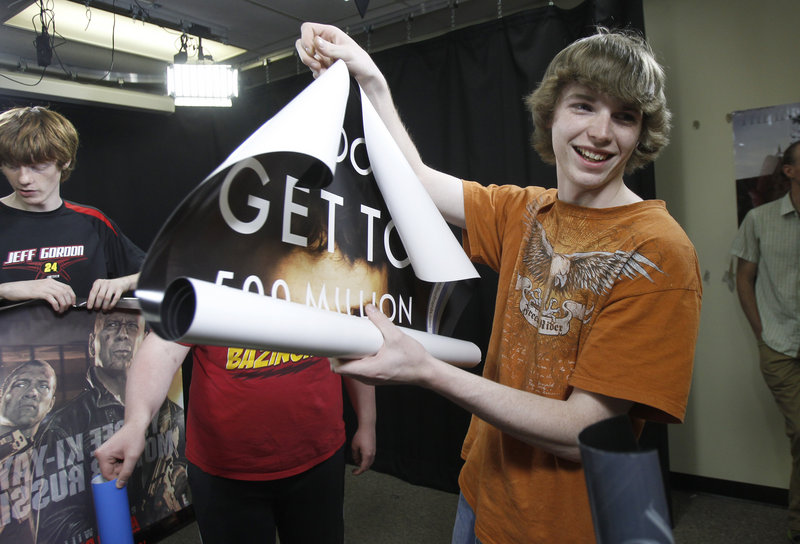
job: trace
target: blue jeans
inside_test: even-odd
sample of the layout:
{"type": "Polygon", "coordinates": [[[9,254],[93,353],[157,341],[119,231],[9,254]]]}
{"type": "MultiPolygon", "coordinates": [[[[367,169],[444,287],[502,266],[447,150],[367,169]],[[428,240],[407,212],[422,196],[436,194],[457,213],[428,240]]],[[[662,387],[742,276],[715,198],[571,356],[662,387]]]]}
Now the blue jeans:
{"type": "Polygon", "coordinates": [[[453,529],[451,544],[482,544],[475,535],[474,529],[475,525],[475,515],[473,510],[460,492],[456,516],[453,529]]]}

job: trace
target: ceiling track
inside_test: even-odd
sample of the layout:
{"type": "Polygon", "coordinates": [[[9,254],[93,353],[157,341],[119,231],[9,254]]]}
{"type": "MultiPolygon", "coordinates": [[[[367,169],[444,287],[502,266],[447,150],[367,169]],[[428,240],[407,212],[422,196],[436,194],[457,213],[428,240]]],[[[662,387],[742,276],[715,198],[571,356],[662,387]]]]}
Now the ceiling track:
{"type": "Polygon", "coordinates": [[[118,15],[124,16],[136,20],[140,20],[154,25],[189,34],[199,38],[212,40],[228,45],[228,33],[227,29],[194,19],[189,15],[172,12],[161,6],[153,6],[151,11],[141,7],[137,12],[130,3],[127,7],[117,6],[116,3],[111,3],[89,0],[67,0],[73,3],[84,5],[89,9],[94,8],[118,15]],[[164,17],[155,15],[156,13],[164,17]]]}
{"type": "Polygon", "coordinates": [[[67,72],[38,66],[36,59],[26,59],[0,53],[0,69],[4,69],[11,74],[17,73],[29,76],[41,77],[44,79],[69,81],[115,87],[131,86],[136,87],[161,88],[166,92],[166,83],[165,76],[128,72],[118,72],[103,70],[95,70],[68,65],[63,67],[67,72]]]}

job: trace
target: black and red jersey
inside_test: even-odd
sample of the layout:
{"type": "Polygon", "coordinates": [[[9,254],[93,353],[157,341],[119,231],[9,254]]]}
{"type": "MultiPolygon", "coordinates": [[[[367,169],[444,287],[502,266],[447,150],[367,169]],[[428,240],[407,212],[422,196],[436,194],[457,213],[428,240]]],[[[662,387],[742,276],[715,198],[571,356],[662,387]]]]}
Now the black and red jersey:
{"type": "Polygon", "coordinates": [[[60,207],[50,212],[32,212],[9,207],[0,202],[0,283],[38,279],[51,277],[70,285],[78,297],[86,297],[94,281],[99,278],[115,278],[139,272],[145,253],[128,239],[104,213],[95,208],[65,201],[60,207]]]}

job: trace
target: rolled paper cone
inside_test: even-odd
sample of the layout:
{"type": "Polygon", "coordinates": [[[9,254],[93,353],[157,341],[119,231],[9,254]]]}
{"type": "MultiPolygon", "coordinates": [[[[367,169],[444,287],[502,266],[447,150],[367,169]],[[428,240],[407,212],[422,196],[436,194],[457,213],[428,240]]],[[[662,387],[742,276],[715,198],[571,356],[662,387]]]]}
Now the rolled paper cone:
{"type": "Polygon", "coordinates": [[[126,486],[120,489],[116,488],[116,480],[107,481],[100,474],[92,479],[92,490],[100,544],[134,544],[129,503],[126,486]]]}
{"type": "Polygon", "coordinates": [[[597,544],[635,543],[670,544],[674,543],[671,526],[671,519],[657,450],[639,451],[628,415],[621,415],[590,425],[579,434],[579,444],[597,544]]]}
{"type": "MultiPolygon", "coordinates": [[[[383,337],[379,329],[366,318],[321,309],[190,278],[179,278],[170,283],[165,293],[161,308],[161,336],[168,340],[199,344],[245,347],[327,357],[358,358],[374,354],[383,346],[383,337]]],[[[400,327],[407,334],[420,342],[432,356],[457,366],[472,367],[481,361],[480,348],[470,342],[400,327]]]]}

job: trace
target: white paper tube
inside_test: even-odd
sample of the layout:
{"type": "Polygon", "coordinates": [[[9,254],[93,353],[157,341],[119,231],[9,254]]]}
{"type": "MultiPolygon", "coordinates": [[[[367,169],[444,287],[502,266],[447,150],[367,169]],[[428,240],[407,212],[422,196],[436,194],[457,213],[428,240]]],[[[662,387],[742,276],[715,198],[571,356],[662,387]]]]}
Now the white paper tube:
{"type": "MultiPolygon", "coordinates": [[[[384,343],[380,330],[366,318],[338,313],[194,279],[181,277],[172,281],[165,292],[161,308],[161,333],[168,340],[199,344],[245,347],[328,357],[359,358],[376,353],[384,343]]],[[[480,348],[470,342],[400,327],[404,332],[421,343],[430,354],[437,358],[460,367],[473,367],[481,361],[480,348]]]]}

